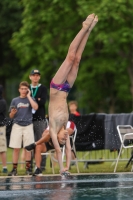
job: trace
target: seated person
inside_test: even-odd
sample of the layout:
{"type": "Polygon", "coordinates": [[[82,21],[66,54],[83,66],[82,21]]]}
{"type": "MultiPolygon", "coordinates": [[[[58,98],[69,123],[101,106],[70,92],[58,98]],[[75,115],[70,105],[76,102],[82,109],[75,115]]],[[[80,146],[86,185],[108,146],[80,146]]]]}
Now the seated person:
{"type": "MultiPolygon", "coordinates": [[[[36,167],[37,167],[33,175],[36,176],[41,176],[42,174],[42,172],[40,168],[41,160],[41,153],[44,153],[52,149],[54,149],[54,146],[51,138],[49,132],[49,127],[47,127],[47,129],[43,132],[42,137],[41,139],[36,142],[29,145],[24,148],[28,151],[32,151],[31,150],[35,149],[35,157],[36,167]]],[[[72,121],[68,121],[67,123],[66,130],[63,129],[63,128],[59,131],[58,135],[58,139],[60,146],[61,147],[66,146],[65,151],[66,149],[66,165],[65,169],[67,172],[67,174],[69,169],[71,158],[71,148],[69,136],[73,134],[75,130],[76,126],[75,125],[72,121]]],[[[63,172],[62,176],[64,174],[63,172]]]]}
{"type": "Polygon", "coordinates": [[[71,101],[68,103],[69,109],[70,114],[74,114],[76,116],[80,116],[80,113],[76,110],[78,109],[78,105],[77,101],[71,101]]]}

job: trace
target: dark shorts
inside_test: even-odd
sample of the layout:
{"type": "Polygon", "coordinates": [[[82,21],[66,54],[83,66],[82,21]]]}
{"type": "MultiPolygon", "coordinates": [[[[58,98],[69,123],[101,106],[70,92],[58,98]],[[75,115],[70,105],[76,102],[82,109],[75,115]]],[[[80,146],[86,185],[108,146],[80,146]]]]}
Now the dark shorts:
{"type": "Polygon", "coordinates": [[[53,145],[52,145],[48,142],[45,143],[47,150],[48,151],[55,148],[54,147],[53,145]]]}

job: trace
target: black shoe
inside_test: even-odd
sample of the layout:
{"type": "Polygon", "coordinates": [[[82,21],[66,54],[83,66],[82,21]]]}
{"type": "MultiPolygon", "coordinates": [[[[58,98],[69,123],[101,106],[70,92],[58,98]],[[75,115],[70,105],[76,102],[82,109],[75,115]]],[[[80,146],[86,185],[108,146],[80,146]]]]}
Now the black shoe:
{"type": "Polygon", "coordinates": [[[26,174],[29,175],[33,175],[32,170],[33,169],[29,168],[27,169],[26,170],[26,174]]]}
{"type": "Polygon", "coordinates": [[[42,176],[42,172],[40,168],[36,168],[35,173],[34,171],[33,176],[42,176]]]}
{"type": "Polygon", "coordinates": [[[29,145],[24,147],[27,151],[31,151],[31,150],[35,149],[35,145],[36,147],[35,143],[33,143],[29,145]]]}
{"type": "Polygon", "coordinates": [[[11,169],[13,170],[7,175],[10,176],[16,176],[17,174],[17,169],[15,168],[11,169]]]}

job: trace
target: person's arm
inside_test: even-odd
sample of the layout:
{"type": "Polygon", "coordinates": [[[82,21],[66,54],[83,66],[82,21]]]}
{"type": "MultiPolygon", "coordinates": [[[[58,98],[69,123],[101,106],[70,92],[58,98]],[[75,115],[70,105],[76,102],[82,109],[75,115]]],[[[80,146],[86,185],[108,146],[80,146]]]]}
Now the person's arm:
{"type": "Polygon", "coordinates": [[[66,164],[65,171],[68,170],[69,170],[71,158],[71,148],[69,134],[68,137],[66,141],[66,146],[65,150],[66,156],[66,164]]]}
{"type": "Polygon", "coordinates": [[[12,120],[17,112],[17,109],[15,105],[14,98],[11,102],[9,109],[9,116],[12,120]]]}
{"type": "Polygon", "coordinates": [[[15,108],[11,108],[11,110],[9,114],[9,116],[11,119],[14,118],[15,114],[17,113],[17,109],[15,108]]]}
{"type": "Polygon", "coordinates": [[[49,130],[46,129],[43,133],[42,136],[43,137],[36,142],[34,143],[37,145],[41,144],[45,142],[47,142],[51,139],[50,138],[49,130]]]}
{"type": "Polygon", "coordinates": [[[31,91],[28,89],[27,97],[30,103],[32,108],[35,110],[39,109],[38,108],[38,105],[33,99],[31,96],[31,91]]]}
{"type": "Polygon", "coordinates": [[[51,133],[51,137],[55,150],[57,157],[60,170],[60,174],[63,174],[61,173],[65,171],[64,168],[62,160],[62,154],[60,146],[58,141],[57,136],[55,133],[51,133]]]}
{"type": "Polygon", "coordinates": [[[74,132],[74,130],[70,128],[67,128],[67,130],[70,137],[74,132]]]}

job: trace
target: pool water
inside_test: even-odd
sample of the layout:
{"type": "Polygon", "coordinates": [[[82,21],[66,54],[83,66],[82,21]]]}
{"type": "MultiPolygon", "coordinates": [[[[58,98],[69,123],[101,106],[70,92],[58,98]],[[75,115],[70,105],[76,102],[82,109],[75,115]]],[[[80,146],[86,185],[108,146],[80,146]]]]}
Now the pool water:
{"type": "Polygon", "coordinates": [[[118,174],[101,174],[95,175],[71,175],[70,177],[64,178],[57,176],[52,176],[30,177],[22,177],[0,178],[0,199],[13,200],[98,200],[127,200],[133,199],[133,173],[124,174],[120,173],[118,174]]]}

